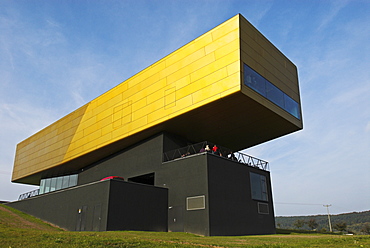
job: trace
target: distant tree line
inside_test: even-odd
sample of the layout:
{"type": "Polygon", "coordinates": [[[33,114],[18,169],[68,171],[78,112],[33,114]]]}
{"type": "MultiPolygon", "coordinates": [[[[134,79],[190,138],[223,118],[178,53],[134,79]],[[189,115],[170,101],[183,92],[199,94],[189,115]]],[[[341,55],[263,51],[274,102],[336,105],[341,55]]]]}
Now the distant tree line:
{"type": "MultiPolygon", "coordinates": [[[[365,211],[363,212],[357,212],[335,215],[331,215],[332,227],[333,231],[341,232],[345,232],[359,234],[370,234],[370,211],[365,211]]],[[[275,219],[277,228],[283,229],[287,229],[310,230],[317,231],[326,232],[330,230],[328,222],[328,215],[316,215],[314,216],[303,216],[281,217],[276,217],[275,219]]]]}

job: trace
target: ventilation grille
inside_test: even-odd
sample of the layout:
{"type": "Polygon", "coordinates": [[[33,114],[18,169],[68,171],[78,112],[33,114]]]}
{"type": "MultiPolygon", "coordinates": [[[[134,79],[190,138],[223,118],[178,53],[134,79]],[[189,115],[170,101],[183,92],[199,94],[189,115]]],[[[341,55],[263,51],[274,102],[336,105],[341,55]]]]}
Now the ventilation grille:
{"type": "Polygon", "coordinates": [[[258,213],[261,214],[269,214],[269,207],[267,203],[264,203],[258,202],[258,213]]]}
{"type": "Polygon", "coordinates": [[[196,210],[205,209],[205,197],[203,194],[202,196],[188,197],[187,198],[187,210],[196,210]]]}

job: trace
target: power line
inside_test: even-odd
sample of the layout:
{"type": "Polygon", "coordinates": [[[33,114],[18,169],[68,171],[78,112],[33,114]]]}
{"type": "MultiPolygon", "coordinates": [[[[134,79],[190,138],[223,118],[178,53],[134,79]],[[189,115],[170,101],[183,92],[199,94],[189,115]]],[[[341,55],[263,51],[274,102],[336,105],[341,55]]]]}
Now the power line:
{"type": "Polygon", "coordinates": [[[324,204],[312,203],[290,203],[278,202],[274,202],[274,204],[279,204],[294,205],[310,205],[321,206],[324,204]]]}

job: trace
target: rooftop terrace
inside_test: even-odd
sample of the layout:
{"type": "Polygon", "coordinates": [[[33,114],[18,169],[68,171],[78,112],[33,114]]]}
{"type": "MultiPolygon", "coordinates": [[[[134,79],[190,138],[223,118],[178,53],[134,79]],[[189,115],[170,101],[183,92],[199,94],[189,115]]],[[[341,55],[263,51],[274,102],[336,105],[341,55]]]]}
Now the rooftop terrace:
{"type": "Polygon", "coordinates": [[[208,153],[215,156],[219,156],[223,158],[228,159],[250,166],[258,168],[262,170],[269,170],[269,162],[254,157],[240,152],[235,152],[230,149],[225,147],[219,146],[214,143],[208,141],[204,141],[194,144],[193,144],[173,150],[163,153],[163,163],[180,159],[200,154],[208,153]],[[216,146],[217,150],[212,147],[216,146]]]}

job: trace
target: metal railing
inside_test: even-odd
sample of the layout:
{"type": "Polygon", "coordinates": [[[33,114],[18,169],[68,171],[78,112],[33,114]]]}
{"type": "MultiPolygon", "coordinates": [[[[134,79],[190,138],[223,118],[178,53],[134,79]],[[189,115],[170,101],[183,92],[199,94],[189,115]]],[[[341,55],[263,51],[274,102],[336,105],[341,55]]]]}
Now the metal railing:
{"type": "Polygon", "coordinates": [[[178,159],[180,159],[197,154],[208,153],[228,159],[250,166],[258,168],[264,170],[269,170],[269,164],[268,162],[251,156],[240,152],[233,152],[231,149],[216,145],[218,148],[216,152],[212,151],[212,149],[215,144],[211,142],[205,141],[200,143],[192,144],[187,146],[163,153],[163,162],[166,162],[178,159]],[[208,146],[209,150],[207,152],[206,148],[208,146]]]}
{"type": "Polygon", "coordinates": [[[28,198],[39,195],[39,189],[38,189],[25,193],[21,194],[18,199],[19,200],[27,199],[28,198]]]}

